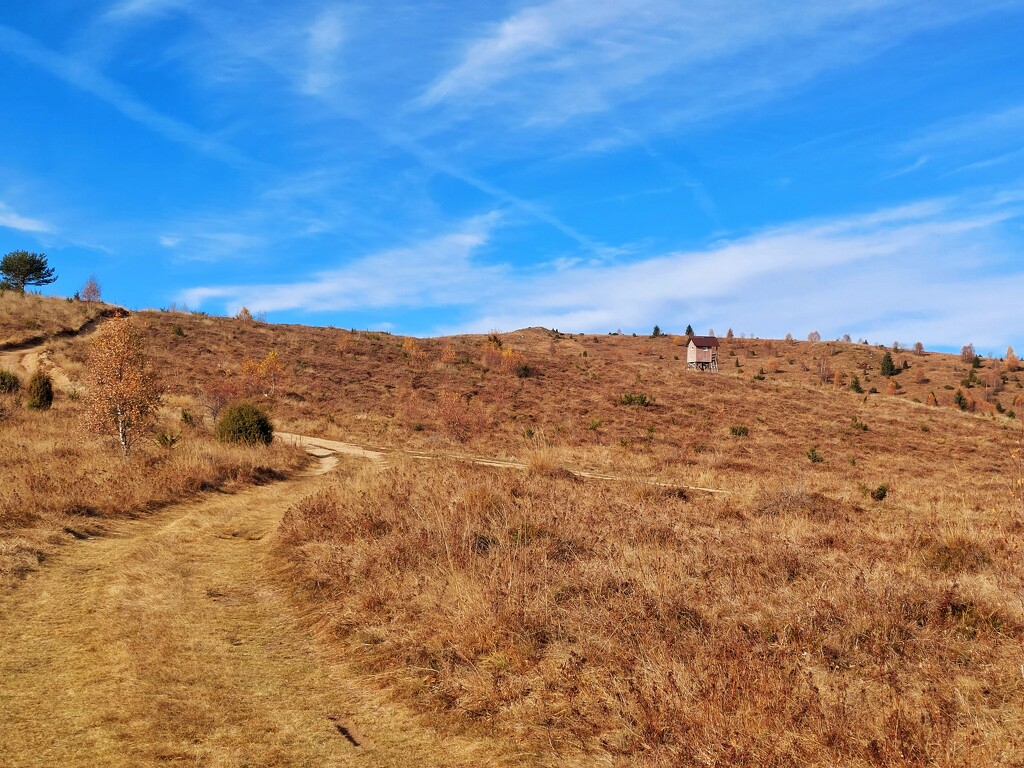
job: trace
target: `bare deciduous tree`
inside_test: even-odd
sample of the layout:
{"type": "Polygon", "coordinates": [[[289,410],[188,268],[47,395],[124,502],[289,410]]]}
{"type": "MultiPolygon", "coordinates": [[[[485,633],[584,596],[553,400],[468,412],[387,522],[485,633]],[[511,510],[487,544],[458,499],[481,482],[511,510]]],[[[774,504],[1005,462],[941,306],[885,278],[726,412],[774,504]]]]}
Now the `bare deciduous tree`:
{"type": "Polygon", "coordinates": [[[87,393],[84,399],[87,426],[98,433],[115,433],[124,456],[128,456],[133,445],[149,424],[153,414],[159,403],[161,392],[152,370],[148,365],[141,335],[129,318],[112,319],[103,326],[91,343],[86,364],[87,393]]]}
{"type": "Polygon", "coordinates": [[[808,341],[813,342],[820,342],[821,338],[821,334],[817,331],[813,331],[807,335],[808,341]]]}
{"type": "Polygon", "coordinates": [[[962,361],[968,364],[971,364],[976,356],[976,353],[973,344],[967,344],[962,347],[961,356],[962,361]]]}
{"type": "Polygon", "coordinates": [[[822,383],[828,383],[831,379],[833,374],[828,357],[829,356],[823,356],[819,359],[818,368],[818,374],[822,383]]]}
{"type": "Polygon", "coordinates": [[[94,274],[91,274],[83,286],[80,292],[81,299],[86,302],[99,302],[101,299],[101,288],[94,274]]]}

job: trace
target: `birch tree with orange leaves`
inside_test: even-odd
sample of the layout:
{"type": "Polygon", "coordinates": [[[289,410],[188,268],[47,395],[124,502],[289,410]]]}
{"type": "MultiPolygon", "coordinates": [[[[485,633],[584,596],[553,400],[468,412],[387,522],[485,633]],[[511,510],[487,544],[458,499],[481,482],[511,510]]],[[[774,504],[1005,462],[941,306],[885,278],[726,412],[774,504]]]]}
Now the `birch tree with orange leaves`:
{"type": "Polygon", "coordinates": [[[118,318],[107,321],[92,340],[87,358],[85,376],[88,387],[84,399],[87,427],[98,433],[116,435],[123,454],[127,458],[133,445],[146,430],[160,401],[161,390],[152,371],[147,362],[142,337],[135,325],[128,318],[118,318]]]}

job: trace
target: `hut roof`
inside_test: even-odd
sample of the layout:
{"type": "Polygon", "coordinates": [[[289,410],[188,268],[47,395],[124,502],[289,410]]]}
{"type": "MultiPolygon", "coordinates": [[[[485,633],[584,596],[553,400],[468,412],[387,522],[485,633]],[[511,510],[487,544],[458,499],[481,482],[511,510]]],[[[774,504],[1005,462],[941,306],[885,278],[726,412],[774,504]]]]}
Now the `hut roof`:
{"type": "Polygon", "coordinates": [[[692,336],[690,340],[694,344],[699,348],[708,348],[719,347],[719,342],[716,336],[692,336]]]}

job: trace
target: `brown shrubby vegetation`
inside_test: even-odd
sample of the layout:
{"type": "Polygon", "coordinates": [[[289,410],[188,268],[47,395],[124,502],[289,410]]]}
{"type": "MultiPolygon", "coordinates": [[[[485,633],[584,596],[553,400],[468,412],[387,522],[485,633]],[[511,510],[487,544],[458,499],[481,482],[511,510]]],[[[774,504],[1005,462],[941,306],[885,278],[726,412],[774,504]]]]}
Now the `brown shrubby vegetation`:
{"type": "Polygon", "coordinates": [[[1024,747],[1020,707],[1024,691],[1018,653],[1024,634],[1024,612],[1016,597],[1024,586],[1024,569],[1018,556],[1023,526],[1003,496],[978,493],[944,502],[902,487],[896,504],[880,489],[859,498],[834,494],[832,477],[751,480],[728,496],[674,492],[637,483],[588,483],[553,471],[548,459],[540,472],[511,473],[454,463],[396,463],[384,470],[361,468],[293,508],[283,524],[279,548],[321,629],[421,704],[465,724],[482,722],[544,750],[610,753],[644,765],[1011,765],[1024,747]]]}

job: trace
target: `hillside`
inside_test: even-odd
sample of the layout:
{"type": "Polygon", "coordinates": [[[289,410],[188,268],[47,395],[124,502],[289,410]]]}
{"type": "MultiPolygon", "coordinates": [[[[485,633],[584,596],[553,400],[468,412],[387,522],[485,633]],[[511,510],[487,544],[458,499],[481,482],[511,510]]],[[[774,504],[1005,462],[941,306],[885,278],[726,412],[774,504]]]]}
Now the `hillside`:
{"type": "Polygon", "coordinates": [[[12,291],[0,291],[0,349],[50,338],[78,330],[110,308],[102,303],[52,299],[29,293],[23,295],[12,291]]]}
{"type": "MultiPolygon", "coordinates": [[[[1018,597],[1024,589],[1024,476],[1020,452],[1023,374],[989,358],[970,364],[951,354],[891,352],[900,374],[889,380],[878,371],[886,349],[855,344],[723,339],[720,374],[687,371],[679,338],[560,334],[542,329],[440,339],[409,339],[382,333],[272,325],[169,311],[135,314],[166,387],[160,427],[182,435],[171,450],[151,448],[132,481],[145,487],[147,461],[167,472],[173,456],[206,444],[214,411],[241,395],[267,406],[280,430],[381,448],[385,462],[347,460],[287,510],[273,540],[275,588],[287,589],[303,628],[335,656],[369,671],[366,681],[419,712],[432,727],[468,738],[504,736],[542,760],[576,757],[611,765],[1014,765],[1024,749],[1024,681],[1019,670],[1024,614],[1018,597]],[[518,460],[527,471],[472,465],[473,456],[518,460]],[[579,470],[604,473],[610,480],[582,478],[579,470]]],[[[38,446],[35,462],[62,460],[72,473],[102,467],[100,440],[72,452],[66,444],[38,446]]],[[[86,338],[54,344],[50,357],[74,383],[80,379],[86,338]]],[[[0,433],[9,443],[43,427],[10,405],[0,433]]],[[[68,391],[48,423],[74,416],[75,403],[68,391]]],[[[8,514],[3,535],[11,542],[27,523],[8,514]]],[[[287,467],[295,458],[281,453],[266,465],[287,467]]],[[[45,496],[23,470],[18,482],[45,496]]]]}
{"type": "Polygon", "coordinates": [[[293,431],[340,439],[356,438],[381,446],[443,447],[521,457],[540,448],[553,448],[599,469],[627,460],[653,471],[727,487],[742,476],[760,476],[769,466],[777,477],[805,473],[807,451],[816,444],[828,471],[843,477],[843,487],[944,476],[954,455],[962,471],[982,477],[1007,466],[1006,442],[1019,422],[999,413],[984,399],[985,385],[965,387],[967,377],[982,381],[999,377],[999,391],[990,397],[1006,411],[1023,410],[1024,371],[1005,371],[998,361],[984,360],[976,370],[949,354],[895,352],[898,391],[887,395],[889,380],[878,373],[884,349],[855,344],[723,339],[721,373],[714,375],[687,371],[680,339],[559,334],[539,328],[500,334],[500,351],[484,336],[415,340],[380,333],[270,325],[174,313],[144,313],[138,316],[148,330],[159,369],[166,372],[170,391],[201,412],[226,389],[242,386],[241,366],[275,353],[281,366],[274,382],[258,382],[251,392],[270,406],[281,425],[293,431]],[[521,379],[502,362],[502,352],[530,369],[521,379]],[[964,413],[952,403],[960,390],[977,412],[964,413]],[[823,385],[819,371],[822,358],[837,375],[823,385]],[[646,395],[648,405],[623,405],[629,395],[646,395]],[[857,375],[865,393],[852,392],[848,383],[857,375]],[[747,429],[742,438],[733,434],[734,427],[747,429]],[[939,406],[925,405],[933,393],[939,406]]]}

